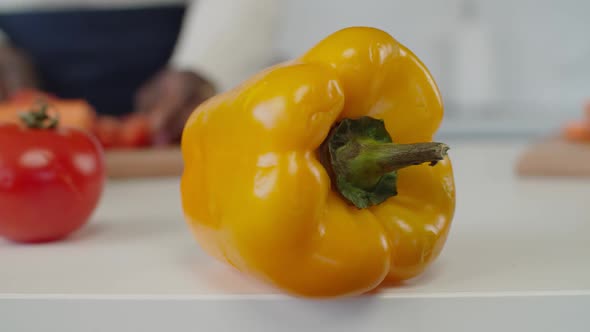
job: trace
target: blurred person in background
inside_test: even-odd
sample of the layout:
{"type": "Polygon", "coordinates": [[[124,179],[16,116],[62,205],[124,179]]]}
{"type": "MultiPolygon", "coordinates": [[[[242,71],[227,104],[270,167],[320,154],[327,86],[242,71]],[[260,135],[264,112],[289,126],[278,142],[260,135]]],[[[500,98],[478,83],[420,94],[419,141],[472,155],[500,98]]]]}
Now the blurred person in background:
{"type": "Polygon", "coordinates": [[[196,106],[217,92],[228,89],[270,62],[272,34],[276,8],[275,0],[7,0],[0,0],[0,102],[23,88],[40,89],[63,98],[84,98],[101,114],[123,115],[134,111],[148,114],[154,130],[156,143],[165,144],[177,141],[180,137],[185,120],[196,106]]]}

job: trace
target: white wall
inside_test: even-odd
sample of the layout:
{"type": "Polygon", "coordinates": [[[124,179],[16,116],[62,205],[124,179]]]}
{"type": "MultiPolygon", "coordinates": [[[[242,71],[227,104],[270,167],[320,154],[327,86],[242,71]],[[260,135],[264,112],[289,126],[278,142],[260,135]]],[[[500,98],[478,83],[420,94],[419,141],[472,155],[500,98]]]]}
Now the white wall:
{"type": "MultiPolygon", "coordinates": [[[[489,76],[497,76],[485,84],[473,84],[487,89],[497,102],[532,105],[545,105],[548,112],[572,112],[590,93],[590,1],[530,0],[501,0],[493,1],[473,0],[481,15],[480,23],[489,29],[489,37],[491,68],[489,76]]],[[[285,57],[297,56],[324,36],[342,27],[354,25],[369,25],[384,29],[415,52],[432,71],[446,98],[453,100],[453,70],[449,63],[455,57],[451,50],[461,2],[457,0],[299,0],[283,0],[284,5],[277,43],[278,51],[285,57]]],[[[485,69],[482,74],[487,77],[485,69]]]]}

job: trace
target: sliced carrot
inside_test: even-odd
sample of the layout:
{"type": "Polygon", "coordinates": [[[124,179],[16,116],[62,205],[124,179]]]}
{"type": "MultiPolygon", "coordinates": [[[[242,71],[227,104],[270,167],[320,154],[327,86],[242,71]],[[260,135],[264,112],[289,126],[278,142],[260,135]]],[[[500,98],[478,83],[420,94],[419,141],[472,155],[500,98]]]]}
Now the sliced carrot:
{"type": "Polygon", "coordinates": [[[96,120],[96,114],[93,107],[84,100],[59,100],[54,104],[55,112],[59,113],[59,115],[61,126],[74,127],[91,132],[95,128],[96,120]]]}

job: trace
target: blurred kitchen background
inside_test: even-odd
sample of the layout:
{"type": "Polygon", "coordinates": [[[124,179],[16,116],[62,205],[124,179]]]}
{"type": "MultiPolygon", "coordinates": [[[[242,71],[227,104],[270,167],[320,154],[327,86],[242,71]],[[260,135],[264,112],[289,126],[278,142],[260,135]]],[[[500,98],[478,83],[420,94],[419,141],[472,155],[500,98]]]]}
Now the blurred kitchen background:
{"type": "Polygon", "coordinates": [[[276,51],[280,59],[295,57],[326,35],[340,28],[355,25],[368,25],[384,29],[416,53],[433,73],[445,100],[446,116],[439,135],[469,137],[535,137],[556,131],[566,120],[580,117],[583,102],[590,97],[590,41],[587,36],[590,26],[588,16],[590,1],[580,0],[499,0],[495,1],[473,0],[420,0],[412,1],[390,0],[303,0],[293,1],[283,0],[276,38],[276,51]]]}

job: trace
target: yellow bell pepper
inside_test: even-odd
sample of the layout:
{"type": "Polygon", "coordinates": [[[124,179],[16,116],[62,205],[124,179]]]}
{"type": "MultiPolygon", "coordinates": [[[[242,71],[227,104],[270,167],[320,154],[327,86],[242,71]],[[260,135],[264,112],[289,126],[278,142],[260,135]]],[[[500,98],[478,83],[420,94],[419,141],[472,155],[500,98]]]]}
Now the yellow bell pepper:
{"type": "Polygon", "coordinates": [[[326,38],[298,59],[272,67],[258,74],[232,90],[216,96],[197,108],[188,121],[183,134],[182,147],[185,169],[181,183],[182,204],[187,220],[198,242],[208,253],[242,271],[294,295],[310,297],[324,297],[360,294],[376,288],[384,281],[398,282],[421,274],[441,252],[448,234],[455,207],[455,192],[452,168],[444,144],[431,142],[443,116],[443,106],[437,86],[427,69],[413,53],[385,32],[374,28],[354,27],[338,31],[326,38]]]}

